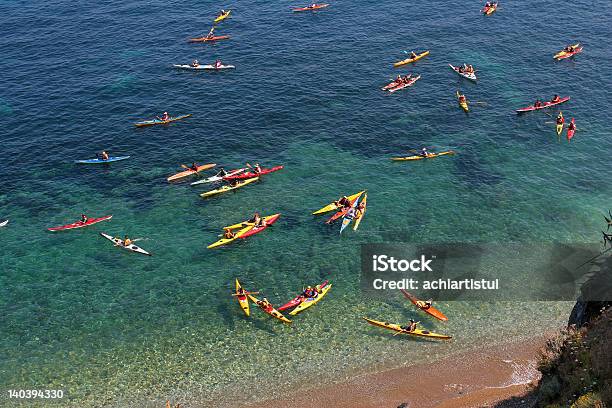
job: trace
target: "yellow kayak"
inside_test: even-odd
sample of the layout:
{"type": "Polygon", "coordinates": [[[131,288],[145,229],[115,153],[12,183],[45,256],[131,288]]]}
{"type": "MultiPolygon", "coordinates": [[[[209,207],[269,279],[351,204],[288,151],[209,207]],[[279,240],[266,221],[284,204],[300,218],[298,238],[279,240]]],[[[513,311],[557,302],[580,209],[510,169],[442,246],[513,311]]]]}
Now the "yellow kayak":
{"type": "MultiPolygon", "coordinates": [[[[553,56],[554,59],[558,59],[562,57],[571,52],[568,52],[564,50],[562,50],[553,56]]],[[[578,48],[580,45],[580,43],[576,43],[578,44],[574,44],[572,47],[574,50],[578,48]]]]}
{"type": "Polygon", "coordinates": [[[462,102],[459,98],[461,97],[459,96],[464,96],[459,93],[459,91],[456,91],[456,95],[458,99],[459,104],[463,110],[467,113],[469,110],[468,106],[467,99],[466,100],[462,102]]]}
{"type": "Polygon", "coordinates": [[[220,188],[213,190],[200,194],[201,197],[208,197],[219,194],[234,190],[254,182],[260,180],[258,179],[260,178],[256,177],[254,178],[248,179],[244,181],[237,182],[234,186],[228,185],[226,185],[220,188]]]}
{"type": "Polygon", "coordinates": [[[328,284],[322,288],[317,297],[313,298],[308,298],[304,300],[293,310],[289,314],[293,316],[312,306],[320,301],[327,293],[331,288],[333,284],[328,284]]]}
{"type": "MultiPolygon", "coordinates": [[[[322,214],[328,212],[337,210],[339,208],[337,204],[333,202],[324,207],[312,213],[314,215],[322,214]]],[[[357,198],[361,196],[365,191],[365,190],[352,195],[347,197],[350,201],[352,201],[357,198]]]]}
{"type": "Polygon", "coordinates": [[[409,156],[405,157],[397,157],[391,158],[391,160],[396,161],[410,161],[415,160],[428,159],[446,155],[452,155],[456,153],[453,151],[443,151],[445,152],[435,153],[431,153],[426,156],[416,155],[409,156]]]}
{"type": "Polygon", "coordinates": [[[231,14],[231,10],[228,10],[228,11],[222,14],[220,14],[216,19],[215,17],[214,23],[217,23],[222,21],[227,18],[231,14]]]}
{"type": "Polygon", "coordinates": [[[429,55],[430,51],[429,50],[419,54],[415,57],[411,57],[397,62],[392,65],[395,67],[399,67],[419,60],[428,55],[429,55]]]}
{"type": "Polygon", "coordinates": [[[284,322],[285,323],[291,323],[291,320],[287,319],[284,315],[275,309],[271,304],[267,307],[264,306],[260,303],[261,301],[255,297],[249,294],[248,296],[251,300],[253,303],[257,304],[260,309],[271,316],[284,322]]]}
{"type": "Polygon", "coordinates": [[[250,315],[249,301],[246,295],[238,295],[240,289],[242,288],[237,278],[236,277],[235,282],[236,291],[235,293],[241,308],[247,317],[250,315]]]}
{"type": "Polygon", "coordinates": [[[401,325],[378,321],[364,317],[365,320],[370,324],[376,326],[394,331],[399,333],[404,334],[435,339],[447,340],[453,338],[450,336],[444,335],[431,332],[427,330],[419,329],[415,329],[414,331],[410,332],[402,328],[401,325]]]}
{"type": "Polygon", "coordinates": [[[355,221],[353,229],[355,231],[357,230],[359,225],[365,214],[367,207],[367,193],[365,193],[363,198],[361,202],[364,206],[362,211],[355,219],[355,221]]]}
{"type": "Polygon", "coordinates": [[[206,248],[210,249],[229,244],[233,242],[237,239],[243,234],[251,230],[255,226],[251,225],[248,225],[235,233],[234,237],[230,238],[226,238],[224,237],[213,243],[206,248]]]}

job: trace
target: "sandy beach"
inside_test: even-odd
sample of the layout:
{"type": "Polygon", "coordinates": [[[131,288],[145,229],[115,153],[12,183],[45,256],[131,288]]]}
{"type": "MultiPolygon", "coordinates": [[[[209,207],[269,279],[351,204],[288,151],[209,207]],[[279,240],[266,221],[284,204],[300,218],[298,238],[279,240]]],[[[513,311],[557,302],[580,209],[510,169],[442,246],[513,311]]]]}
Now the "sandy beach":
{"type": "Polygon", "coordinates": [[[319,388],[316,393],[296,394],[282,399],[263,401],[246,406],[251,407],[284,408],[303,405],[306,399],[310,406],[346,408],[368,408],[397,407],[404,402],[407,407],[429,408],[486,407],[494,406],[501,401],[513,398],[513,402],[506,401],[499,407],[530,406],[528,393],[532,385],[537,383],[541,374],[536,370],[538,358],[538,351],[544,344],[546,336],[540,335],[528,341],[510,342],[498,346],[465,353],[425,365],[415,365],[382,372],[363,375],[345,382],[319,388]]]}

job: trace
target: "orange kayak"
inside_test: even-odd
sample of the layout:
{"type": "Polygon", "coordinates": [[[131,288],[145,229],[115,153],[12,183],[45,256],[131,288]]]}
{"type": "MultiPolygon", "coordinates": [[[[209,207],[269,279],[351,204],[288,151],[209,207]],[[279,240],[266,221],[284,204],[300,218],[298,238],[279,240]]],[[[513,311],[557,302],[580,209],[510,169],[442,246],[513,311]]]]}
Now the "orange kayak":
{"type": "Polygon", "coordinates": [[[442,321],[448,321],[448,318],[441,312],[437,309],[432,306],[425,308],[424,305],[425,302],[418,299],[403,289],[399,289],[408,300],[409,300],[418,308],[422,310],[426,313],[442,321]]]}
{"type": "Polygon", "coordinates": [[[166,181],[174,181],[191,175],[196,174],[202,171],[212,168],[216,166],[216,164],[207,164],[203,165],[197,166],[197,171],[192,169],[189,169],[178,173],[168,177],[166,181]]]}

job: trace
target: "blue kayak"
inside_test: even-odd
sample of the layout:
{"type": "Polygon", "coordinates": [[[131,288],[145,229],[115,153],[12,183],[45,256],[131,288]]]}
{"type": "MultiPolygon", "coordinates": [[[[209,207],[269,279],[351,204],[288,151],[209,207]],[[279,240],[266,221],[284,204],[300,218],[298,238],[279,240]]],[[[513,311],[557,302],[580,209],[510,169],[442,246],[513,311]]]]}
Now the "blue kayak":
{"type": "Polygon", "coordinates": [[[76,160],[75,163],[82,164],[100,164],[114,162],[128,159],[131,156],[120,156],[112,157],[112,156],[108,158],[110,159],[104,160],[99,158],[83,160],[76,160]]]}

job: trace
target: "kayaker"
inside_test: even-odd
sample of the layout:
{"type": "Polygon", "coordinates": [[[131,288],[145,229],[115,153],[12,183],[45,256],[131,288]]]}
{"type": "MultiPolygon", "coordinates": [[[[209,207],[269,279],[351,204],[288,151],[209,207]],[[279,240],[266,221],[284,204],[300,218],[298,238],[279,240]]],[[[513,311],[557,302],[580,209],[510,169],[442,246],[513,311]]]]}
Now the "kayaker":
{"type": "Polygon", "coordinates": [[[365,203],[362,201],[361,201],[356,208],[354,218],[357,219],[361,217],[362,216],[365,209],[365,203]]]}
{"type": "Polygon", "coordinates": [[[536,108],[538,108],[542,106],[542,102],[538,99],[538,101],[537,99],[533,106],[536,108]]]}
{"type": "Polygon", "coordinates": [[[433,303],[433,299],[430,299],[426,301],[417,301],[417,306],[420,308],[425,310],[430,308],[431,307],[433,303]]]}
{"type": "Polygon", "coordinates": [[[108,160],[109,160],[109,155],[106,151],[102,151],[99,155],[100,159],[105,161],[108,160]]]}
{"type": "Polygon", "coordinates": [[[125,235],[123,242],[123,246],[126,247],[132,244],[132,240],[127,236],[129,235],[125,235]]]}
{"type": "Polygon", "coordinates": [[[557,102],[561,99],[559,95],[555,94],[551,101],[552,103],[556,103],[557,102]]]}
{"type": "Polygon", "coordinates": [[[195,68],[199,67],[199,65],[200,65],[198,60],[196,59],[194,59],[191,64],[191,66],[195,68]]]}
{"type": "Polygon", "coordinates": [[[572,119],[568,125],[568,126],[567,130],[570,131],[574,131],[576,130],[576,126],[574,122],[574,121],[573,117],[572,119]]]}
{"type": "Polygon", "coordinates": [[[164,112],[162,116],[157,118],[158,119],[162,121],[166,121],[169,120],[170,116],[169,116],[168,112],[164,112]]]}
{"type": "Polygon", "coordinates": [[[256,212],[253,216],[248,222],[251,223],[255,224],[255,226],[257,226],[261,223],[262,219],[258,212],[256,212]]]}
{"type": "Polygon", "coordinates": [[[408,331],[408,332],[412,332],[416,330],[417,326],[417,322],[412,319],[410,319],[409,324],[406,326],[401,326],[402,329],[408,331]]]}
{"type": "Polygon", "coordinates": [[[222,63],[220,59],[218,59],[216,60],[214,65],[216,69],[217,69],[221,68],[223,64],[222,63]]]}
{"type": "Polygon", "coordinates": [[[224,238],[229,239],[235,238],[235,234],[233,233],[231,229],[226,228],[224,233],[223,236],[224,238]]]}
{"type": "Polygon", "coordinates": [[[350,206],[350,200],[345,195],[335,202],[335,203],[337,207],[341,207],[350,206]]]}
{"type": "Polygon", "coordinates": [[[430,154],[426,147],[423,147],[419,153],[420,156],[422,157],[426,157],[430,154]]]}
{"type": "Polygon", "coordinates": [[[562,112],[559,112],[559,114],[556,119],[556,123],[557,125],[561,125],[564,124],[564,118],[562,112]]]}
{"type": "Polygon", "coordinates": [[[467,102],[466,99],[465,95],[459,95],[458,99],[460,103],[464,103],[467,102]]]}
{"type": "Polygon", "coordinates": [[[574,51],[574,47],[571,45],[569,45],[565,47],[564,50],[566,52],[570,52],[574,51]]]}
{"type": "Polygon", "coordinates": [[[223,177],[224,177],[228,175],[227,170],[226,172],[224,168],[221,168],[219,172],[218,172],[216,176],[223,177]]]}
{"type": "Polygon", "coordinates": [[[474,69],[472,65],[468,65],[468,72],[470,73],[474,73],[474,69]]]}
{"type": "Polygon", "coordinates": [[[261,172],[261,165],[260,167],[259,163],[256,163],[254,167],[254,169],[253,169],[255,174],[260,174],[261,172]]]}
{"type": "Polygon", "coordinates": [[[258,305],[266,310],[269,310],[273,308],[272,304],[264,297],[263,299],[258,302],[258,305]]]}
{"type": "Polygon", "coordinates": [[[313,288],[310,286],[309,286],[304,290],[303,295],[306,298],[314,298],[314,297],[318,296],[318,292],[313,288]]]}
{"type": "Polygon", "coordinates": [[[214,32],[215,28],[213,25],[210,30],[206,37],[208,39],[210,39],[214,37],[214,32]]]}
{"type": "Polygon", "coordinates": [[[86,223],[88,221],[88,217],[84,214],[81,214],[81,221],[82,223],[86,223]]]}
{"type": "Polygon", "coordinates": [[[191,166],[190,165],[190,170],[192,170],[198,172],[198,167],[197,163],[193,162],[191,166]]]}
{"type": "Polygon", "coordinates": [[[418,57],[418,56],[413,50],[410,55],[411,59],[412,57],[413,59],[418,57]]]}

